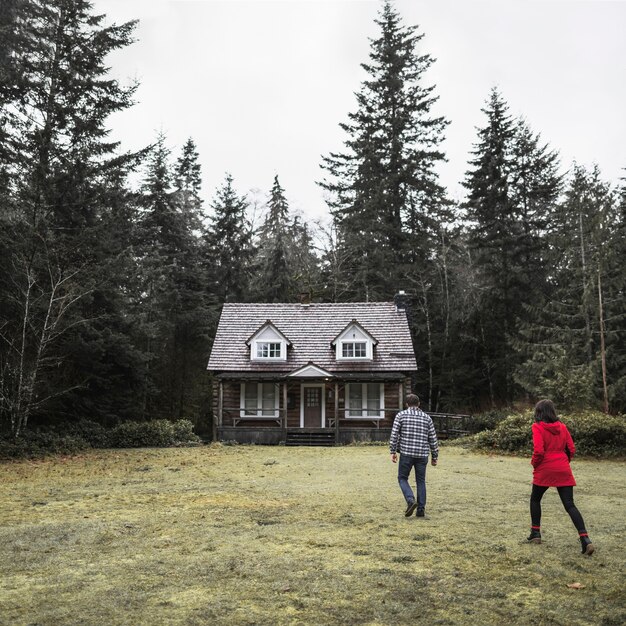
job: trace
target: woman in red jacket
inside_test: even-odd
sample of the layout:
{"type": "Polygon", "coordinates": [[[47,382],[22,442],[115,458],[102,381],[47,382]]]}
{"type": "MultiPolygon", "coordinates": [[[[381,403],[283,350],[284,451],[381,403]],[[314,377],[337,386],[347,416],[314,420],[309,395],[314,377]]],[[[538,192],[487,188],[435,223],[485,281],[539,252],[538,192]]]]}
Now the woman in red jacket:
{"type": "Polygon", "coordinates": [[[554,405],[551,400],[542,400],[535,406],[535,422],[532,426],[533,452],[531,463],[534,469],[532,491],[530,499],[531,531],[528,541],[534,543],[541,543],[540,521],[541,517],[541,500],[548,487],[556,487],[564,507],[579,533],[583,555],[592,555],[594,547],[587,533],[582,516],[573,502],[573,487],[576,483],[570,467],[570,460],[575,452],[574,442],[566,426],[558,420],[554,405]]]}

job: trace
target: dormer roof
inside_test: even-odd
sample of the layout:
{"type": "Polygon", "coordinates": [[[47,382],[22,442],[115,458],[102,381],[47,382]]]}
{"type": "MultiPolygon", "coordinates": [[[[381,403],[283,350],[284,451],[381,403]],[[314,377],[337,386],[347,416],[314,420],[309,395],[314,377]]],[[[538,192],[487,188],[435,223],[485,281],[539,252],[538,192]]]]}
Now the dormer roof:
{"type": "Polygon", "coordinates": [[[377,339],[361,324],[355,319],[352,319],[333,339],[331,342],[331,346],[335,346],[338,340],[347,332],[353,327],[357,328],[374,344],[372,345],[377,345],[378,343],[377,339]]]}
{"type": "Polygon", "coordinates": [[[267,329],[271,329],[277,336],[289,346],[291,345],[291,342],[279,328],[269,319],[267,319],[264,324],[263,324],[245,341],[246,345],[250,346],[253,340],[267,329]]]}

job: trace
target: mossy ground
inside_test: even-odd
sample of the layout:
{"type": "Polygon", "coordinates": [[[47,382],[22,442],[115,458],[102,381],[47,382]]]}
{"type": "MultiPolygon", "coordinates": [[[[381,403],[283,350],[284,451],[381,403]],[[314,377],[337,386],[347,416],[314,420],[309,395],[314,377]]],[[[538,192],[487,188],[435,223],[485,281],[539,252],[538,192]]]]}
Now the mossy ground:
{"type": "Polygon", "coordinates": [[[574,461],[573,469],[579,483],[574,495],[598,550],[591,558],[581,556],[576,533],[553,489],[544,496],[543,545],[526,545],[531,468],[528,459],[480,455],[452,447],[443,448],[439,467],[428,467],[428,518],[406,518],[394,467],[384,447],[298,448],[213,445],[199,448],[94,451],[79,457],[0,464],[0,623],[13,625],[118,624],[141,625],[174,624],[562,624],[625,624],[624,553],[626,466],[623,462],[574,461]],[[566,587],[574,581],[586,586],[577,590],[566,587]]]}

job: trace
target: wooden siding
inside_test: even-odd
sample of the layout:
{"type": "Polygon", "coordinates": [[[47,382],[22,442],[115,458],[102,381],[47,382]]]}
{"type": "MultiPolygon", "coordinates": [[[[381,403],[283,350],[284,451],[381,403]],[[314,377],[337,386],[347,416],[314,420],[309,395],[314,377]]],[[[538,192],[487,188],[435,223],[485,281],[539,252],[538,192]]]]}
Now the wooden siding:
{"type": "MultiPolygon", "coordinates": [[[[403,386],[402,399],[410,392],[410,380],[408,376],[402,383],[395,381],[384,382],[384,395],[385,417],[379,420],[350,418],[345,418],[346,396],[346,383],[339,380],[339,429],[369,429],[373,426],[382,429],[390,429],[396,414],[400,408],[400,386],[403,386]]],[[[213,398],[213,408],[217,427],[230,429],[235,427],[234,417],[238,422],[236,428],[244,429],[249,428],[260,429],[277,427],[277,422],[271,418],[246,420],[239,418],[240,396],[240,381],[224,380],[222,384],[222,401],[223,413],[221,425],[217,423],[219,416],[219,383],[214,381],[213,398]]],[[[299,380],[287,382],[288,409],[287,414],[287,428],[300,428],[301,394],[301,384],[315,384],[316,381],[299,380]]],[[[325,405],[325,426],[329,429],[336,418],[334,393],[336,381],[332,380],[324,383],[323,398],[325,405]]],[[[278,381],[280,416],[283,417],[283,389],[284,381],[278,381]]]]}

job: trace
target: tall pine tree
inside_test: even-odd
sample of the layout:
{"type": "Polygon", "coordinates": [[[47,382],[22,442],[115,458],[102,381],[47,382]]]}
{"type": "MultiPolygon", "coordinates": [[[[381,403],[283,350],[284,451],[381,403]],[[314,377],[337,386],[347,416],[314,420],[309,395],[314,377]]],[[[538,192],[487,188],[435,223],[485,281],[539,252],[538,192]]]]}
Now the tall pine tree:
{"type": "Polygon", "coordinates": [[[2,48],[1,75],[18,78],[9,89],[2,88],[0,122],[3,134],[2,171],[10,174],[10,189],[4,188],[3,208],[12,207],[11,219],[3,222],[6,240],[11,240],[9,262],[4,267],[0,282],[10,304],[2,312],[2,356],[3,417],[10,416],[14,432],[36,414],[70,417],[89,414],[96,417],[109,412],[112,389],[123,380],[110,375],[115,362],[134,360],[132,345],[119,339],[123,321],[123,298],[117,298],[131,255],[119,254],[112,260],[110,247],[114,238],[111,228],[112,196],[108,186],[113,179],[121,183],[136,164],[134,155],[119,155],[117,144],[107,139],[107,118],[131,105],[134,87],[124,88],[107,75],[106,55],[131,43],[134,24],[103,26],[103,16],[94,16],[87,0],[21,0],[3,4],[1,29],[13,27],[8,56],[2,48]],[[113,363],[106,360],[114,353],[113,363]]]}
{"type": "Polygon", "coordinates": [[[275,176],[266,209],[266,215],[264,221],[257,234],[257,248],[253,291],[258,301],[271,302],[291,302],[294,298],[294,281],[292,259],[294,248],[293,233],[290,228],[290,216],[288,203],[284,191],[276,175],[275,176]]]}
{"type": "Polygon", "coordinates": [[[368,75],[357,95],[357,112],[349,114],[349,122],[340,126],[346,132],[345,151],[324,157],[322,165],[328,176],[320,185],[329,192],[328,202],[338,230],[338,244],[349,265],[347,269],[353,288],[349,298],[356,300],[377,300],[390,298],[401,283],[407,271],[403,264],[423,261],[427,255],[430,220],[443,196],[443,190],[437,180],[436,165],[445,159],[440,147],[447,121],[432,114],[432,108],[437,99],[433,87],[423,86],[424,75],[434,60],[427,54],[418,54],[417,47],[424,35],[417,34],[417,27],[406,27],[390,2],[385,2],[376,22],[380,28],[380,36],[372,41],[369,63],[361,64],[368,75]]]}
{"type": "Polygon", "coordinates": [[[548,235],[554,216],[562,184],[558,171],[558,156],[533,133],[524,121],[513,119],[508,112],[508,106],[498,91],[493,88],[485,109],[486,125],[478,130],[478,139],[464,184],[468,191],[465,207],[468,221],[468,242],[475,275],[476,303],[472,334],[475,338],[477,379],[493,405],[513,400],[519,391],[513,375],[521,357],[515,349],[518,345],[520,328],[529,315],[529,307],[545,301],[549,275],[548,235]]]}
{"type": "Polygon", "coordinates": [[[227,173],[224,182],[218,190],[211,204],[212,214],[210,218],[211,222],[206,235],[212,290],[220,304],[227,301],[238,302],[250,300],[250,279],[252,252],[252,238],[251,227],[247,215],[248,203],[245,196],[239,196],[233,186],[233,177],[227,173]]]}
{"type": "Polygon", "coordinates": [[[177,418],[195,415],[202,400],[202,382],[200,373],[204,370],[203,358],[208,348],[209,321],[206,266],[203,262],[201,231],[200,169],[194,143],[190,140],[186,143],[176,165],[172,166],[165,136],[160,133],[149,159],[142,197],[143,210],[137,245],[140,251],[142,286],[137,303],[143,313],[142,326],[147,365],[143,409],[143,417],[158,417],[177,418]]]}
{"type": "Polygon", "coordinates": [[[623,370],[620,364],[620,340],[623,336],[624,319],[620,285],[623,281],[623,270],[615,255],[619,248],[620,215],[614,192],[601,178],[598,167],[590,171],[574,165],[565,193],[565,198],[553,216],[549,262],[551,269],[549,298],[540,306],[532,307],[533,318],[522,327],[524,362],[517,368],[516,377],[523,387],[535,395],[549,395],[565,406],[608,406],[609,389],[618,391],[623,370]]]}

